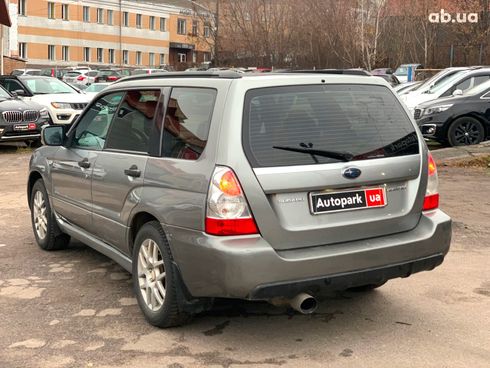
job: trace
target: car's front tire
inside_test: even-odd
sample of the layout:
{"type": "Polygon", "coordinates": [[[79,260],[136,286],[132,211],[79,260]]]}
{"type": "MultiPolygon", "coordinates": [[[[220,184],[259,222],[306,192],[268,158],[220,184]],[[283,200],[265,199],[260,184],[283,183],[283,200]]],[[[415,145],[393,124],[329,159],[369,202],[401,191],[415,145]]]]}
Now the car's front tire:
{"type": "Polygon", "coordinates": [[[478,144],[485,139],[485,129],[482,123],[478,120],[474,118],[468,116],[464,116],[455,120],[450,126],[448,130],[447,137],[448,143],[452,146],[458,146],[478,144]]]}
{"type": "Polygon", "coordinates": [[[144,224],[137,233],[133,255],[132,275],[134,291],[141,310],[150,324],[163,328],[173,327],[183,325],[191,319],[192,315],[184,310],[184,301],[182,297],[184,293],[184,288],[175,268],[167,239],[159,223],[154,221],[144,224]]]}
{"type": "Polygon", "coordinates": [[[37,244],[44,250],[58,250],[66,248],[70,240],[69,235],[62,233],[58,227],[50,206],[48,195],[45,187],[43,181],[40,179],[35,182],[31,191],[30,203],[31,213],[31,219],[33,230],[37,244]]]}

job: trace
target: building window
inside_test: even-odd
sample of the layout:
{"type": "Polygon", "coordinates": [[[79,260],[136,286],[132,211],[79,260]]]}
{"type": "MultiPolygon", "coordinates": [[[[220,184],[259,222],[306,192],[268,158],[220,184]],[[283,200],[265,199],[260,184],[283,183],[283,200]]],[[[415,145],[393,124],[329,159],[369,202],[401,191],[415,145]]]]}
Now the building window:
{"type": "Polygon", "coordinates": [[[107,24],[109,25],[113,25],[113,10],[107,10],[107,24]]]}
{"type": "Polygon", "coordinates": [[[127,65],[128,63],[129,65],[129,51],[127,50],[123,50],[123,64],[127,65]]]}
{"type": "Polygon", "coordinates": [[[197,63],[197,53],[198,52],[194,51],[192,53],[192,61],[193,63],[197,63]]]}
{"type": "Polygon", "coordinates": [[[101,48],[97,48],[97,62],[99,63],[103,63],[103,49],[101,48]]]}
{"type": "Polygon", "coordinates": [[[204,36],[205,38],[209,38],[210,36],[210,28],[209,24],[206,24],[204,27],[204,36]]]}
{"type": "Polygon", "coordinates": [[[115,62],[115,53],[114,49],[109,49],[108,52],[108,60],[110,64],[114,64],[115,62]]]}
{"type": "Polygon", "coordinates": [[[198,34],[198,22],[197,20],[193,20],[192,25],[192,34],[193,36],[197,36],[198,34]]]}
{"type": "Polygon", "coordinates": [[[55,45],[48,45],[48,59],[52,61],[56,60],[55,59],[55,45]]]}
{"type": "Polygon", "coordinates": [[[84,47],[84,61],[86,62],[90,62],[90,48],[88,47],[84,47]]]}
{"type": "Polygon", "coordinates": [[[204,52],[203,55],[203,60],[204,62],[208,62],[211,61],[211,56],[209,52],[204,52]]]}
{"type": "Polygon", "coordinates": [[[178,19],[177,22],[177,33],[183,35],[187,34],[186,33],[186,20],[184,19],[178,19]]]}
{"type": "Polygon", "coordinates": [[[19,56],[19,57],[23,59],[27,59],[27,48],[26,43],[21,42],[21,43],[18,44],[19,56]]]}
{"type": "Polygon", "coordinates": [[[166,30],[166,18],[160,18],[160,30],[161,32],[165,32],[166,30]]]}
{"type": "Polygon", "coordinates": [[[140,14],[136,14],[136,28],[142,28],[142,15],[140,14]]]}
{"type": "Polygon", "coordinates": [[[104,22],[104,9],[100,8],[98,8],[97,11],[97,23],[99,24],[103,24],[104,22]]]}
{"type": "Polygon", "coordinates": [[[149,65],[150,67],[154,67],[155,65],[155,54],[150,52],[149,55],[149,65]]]}
{"type": "Polygon", "coordinates": [[[69,19],[69,5],[67,4],[62,4],[61,9],[61,16],[63,20],[68,21],[69,19]]]}
{"type": "Polygon", "coordinates": [[[65,61],[69,61],[69,46],[62,46],[62,60],[65,61]]]}
{"type": "Polygon", "coordinates": [[[165,65],[165,54],[160,54],[160,66],[165,65]]]}
{"type": "Polygon", "coordinates": [[[187,61],[187,55],[184,53],[178,53],[178,62],[181,63],[186,63],[187,61]]]}
{"type": "Polygon", "coordinates": [[[142,55],[141,51],[137,51],[136,54],[136,65],[141,65],[142,61],[142,55]]]}
{"type": "Polygon", "coordinates": [[[18,14],[21,15],[25,16],[26,14],[26,0],[19,0],[18,7],[18,14]]]}
{"type": "Polygon", "coordinates": [[[55,3],[53,2],[48,2],[48,18],[51,19],[55,19],[55,3]]]}
{"type": "Polygon", "coordinates": [[[90,22],[90,8],[87,6],[83,6],[83,22],[90,22]]]}
{"type": "Polygon", "coordinates": [[[129,25],[129,13],[127,12],[123,12],[123,25],[124,27],[128,27],[129,25]]]}
{"type": "Polygon", "coordinates": [[[155,18],[154,16],[150,16],[149,19],[149,29],[151,30],[155,30],[155,18]]]}

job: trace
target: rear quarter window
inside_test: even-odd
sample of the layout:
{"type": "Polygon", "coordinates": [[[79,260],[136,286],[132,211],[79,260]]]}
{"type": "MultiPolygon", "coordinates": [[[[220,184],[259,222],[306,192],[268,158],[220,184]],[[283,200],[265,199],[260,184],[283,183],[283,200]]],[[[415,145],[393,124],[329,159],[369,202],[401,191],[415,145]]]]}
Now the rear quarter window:
{"type": "Polygon", "coordinates": [[[245,101],[243,131],[243,146],[248,159],[253,167],[266,167],[319,164],[339,162],[338,158],[331,157],[328,153],[339,153],[346,156],[351,160],[362,160],[409,155],[419,153],[418,139],[413,125],[397,99],[389,89],[383,86],[367,85],[310,85],[267,88],[251,90],[246,94],[245,101]],[[303,151],[294,153],[291,149],[303,151]]]}

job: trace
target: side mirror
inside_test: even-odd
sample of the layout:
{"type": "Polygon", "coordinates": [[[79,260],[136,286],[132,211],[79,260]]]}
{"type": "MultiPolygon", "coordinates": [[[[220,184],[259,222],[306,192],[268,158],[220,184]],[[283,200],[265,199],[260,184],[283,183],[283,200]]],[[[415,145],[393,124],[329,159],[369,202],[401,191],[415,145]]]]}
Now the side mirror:
{"type": "Polygon", "coordinates": [[[44,126],[41,133],[41,141],[43,145],[52,146],[60,146],[64,143],[66,135],[65,134],[65,128],[62,126],[44,126]]]}
{"type": "Polygon", "coordinates": [[[26,96],[26,94],[24,90],[20,89],[16,90],[15,90],[11,92],[14,96],[26,96]]]}
{"type": "Polygon", "coordinates": [[[463,95],[463,91],[460,89],[456,89],[452,94],[453,97],[459,96],[463,95]]]}

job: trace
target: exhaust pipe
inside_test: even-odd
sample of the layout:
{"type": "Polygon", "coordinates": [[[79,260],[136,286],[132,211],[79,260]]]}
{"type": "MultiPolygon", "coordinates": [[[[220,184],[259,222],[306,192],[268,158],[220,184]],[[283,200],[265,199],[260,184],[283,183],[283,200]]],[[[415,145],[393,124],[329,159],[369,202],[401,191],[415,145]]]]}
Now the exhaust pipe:
{"type": "Polygon", "coordinates": [[[295,310],[303,314],[310,314],[316,311],[318,304],[316,299],[312,296],[306,293],[301,293],[292,299],[288,301],[289,305],[295,310]]]}

